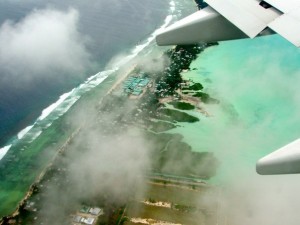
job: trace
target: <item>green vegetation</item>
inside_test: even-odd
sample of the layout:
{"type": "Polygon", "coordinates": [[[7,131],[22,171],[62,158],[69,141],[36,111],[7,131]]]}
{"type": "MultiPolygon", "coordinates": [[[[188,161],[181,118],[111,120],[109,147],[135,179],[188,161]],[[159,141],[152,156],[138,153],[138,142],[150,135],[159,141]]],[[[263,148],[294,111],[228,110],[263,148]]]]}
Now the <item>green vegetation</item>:
{"type": "Polygon", "coordinates": [[[112,224],[116,224],[116,225],[120,224],[123,224],[128,220],[124,219],[123,215],[124,217],[125,206],[121,206],[123,207],[120,207],[114,215],[113,214],[114,220],[111,221],[111,225],[112,224]],[[113,223],[112,222],[113,221],[115,220],[115,222],[113,223]]]}
{"type": "Polygon", "coordinates": [[[183,46],[179,45],[174,49],[169,50],[163,54],[171,61],[169,63],[166,59],[164,63],[165,65],[165,69],[161,75],[157,77],[156,81],[157,87],[155,92],[157,96],[162,97],[169,96],[174,94],[176,89],[178,89],[183,81],[180,74],[183,69],[188,69],[191,63],[197,56],[201,52],[202,52],[206,45],[185,45],[183,46]]]}
{"type": "MultiPolygon", "coordinates": [[[[0,184],[0,217],[11,213],[18,207],[18,203],[22,200],[32,184],[52,159],[54,155],[75,129],[69,126],[69,118],[73,115],[78,112],[78,109],[85,108],[87,102],[99,101],[99,96],[103,96],[107,92],[110,87],[108,86],[104,88],[95,88],[91,91],[87,93],[71,107],[67,114],[54,121],[52,125],[43,131],[39,137],[31,143],[25,145],[21,143],[12,147],[1,161],[0,166],[1,171],[0,176],[1,183],[0,184]]],[[[116,78],[112,75],[104,82],[111,82],[116,78]]]]}
{"type": "Polygon", "coordinates": [[[200,177],[204,179],[207,179],[215,175],[219,162],[213,154],[208,152],[193,152],[188,144],[182,141],[182,136],[178,134],[162,134],[156,135],[148,132],[147,134],[147,138],[152,144],[151,154],[152,170],[155,172],[161,173],[172,174],[180,176],[193,177],[200,177]]]}
{"type": "Polygon", "coordinates": [[[188,123],[198,122],[199,120],[199,118],[192,116],[184,112],[183,112],[176,110],[164,108],[158,110],[160,116],[159,117],[160,119],[173,122],[190,122],[188,123]]]}
{"type": "Polygon", "coordinates": [[[0,176],[0,191],[0,199],[1,203],[0,212],[1,216],[10,214],[24,196],[30,186],[35,180],[45,166],[50,161],[61,144],[67,139],[70,134],[68,130],[63,127],[60,123],[62,121],[57,120],[34,141],[26,146],[21,146],[21,144],[13,147],[1,161],[0,168],[1,171],[0,176]],[[20,149],[24,149],[21,152],[20,149]],[[11,196],[8,199],[7,196],[11,196]]]}
{"type": "Polygon", "coordinates": [[[191,110],[195,109],[195,105],[194,107],[192,104],[184,102],[170,102],[172,103],[168,103],[174,106],[176,108],[182,110],[191,110]]]}
{"type": "Polygon", "coordinates": [[[203,89],[203,85],[199,83],[196,83],[192,85],[187,88],[183,88],[182,90],[185,90],[198,91],[203,89]]]}
{"type": "Polygon", "coordinates": [[[198,90],[202,90],[203,89],[203,85],[199,83],[196,83],[192,85],[188,88],[191,90],[197,91],[198,90]]]}

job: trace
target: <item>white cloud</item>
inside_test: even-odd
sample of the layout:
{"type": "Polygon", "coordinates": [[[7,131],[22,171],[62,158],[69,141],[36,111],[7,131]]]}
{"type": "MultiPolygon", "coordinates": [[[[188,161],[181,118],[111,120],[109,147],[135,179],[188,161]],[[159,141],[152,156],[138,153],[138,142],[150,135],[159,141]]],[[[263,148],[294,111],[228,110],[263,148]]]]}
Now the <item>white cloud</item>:
{"type": "Polygon", "coordinates": [[[8,21],[4,22],[0,28],[0,66],[9,74],[18,77],[21,81],[30,80],[38,76],[47,75],[54,71],[64,73],[71,72],[78,73],[82,72],[84,68],[89,62],[89,55],[85,47],[86,38],[78,32],[77,26],[79,18],[79,13],[72,8],[65,12],[59,11],[52,9],[46,9],[44,10],[34,10],[19,22],[8,21]]]}

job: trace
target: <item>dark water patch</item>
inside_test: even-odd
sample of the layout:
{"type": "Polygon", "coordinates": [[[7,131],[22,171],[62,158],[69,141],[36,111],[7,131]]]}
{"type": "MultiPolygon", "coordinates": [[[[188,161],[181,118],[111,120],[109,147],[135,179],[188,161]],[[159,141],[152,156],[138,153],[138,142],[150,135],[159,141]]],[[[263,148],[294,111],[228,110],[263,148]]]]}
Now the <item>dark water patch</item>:
{"type": "Polygon", "coordinates": [[[0,185],[1,190],[0,199],[2,203],[1,206],[1,216],[11,214],[18,202],[23,198],[28,189],[28,186],[33,183],[40,172],[48,161],[54,154],[60,144],[59,140],[62,140],[67,137],[68,133],[59,126],[59,120],[48,129],[34,142],[21,148],[21,146],[16,146],[11,149],[0,162],[0,176],[1,180],[0,185]]]}
{"type": "Polygon", "coordinates": [[[200,83],[196,83],[191,85],[187,88],[182,88],[182,90],[188,90],[195,91],[202,90],[203,89],[203,85],[200,83]]]}
{"type": "Polygon", "coordinates": [[[195,105],[194,107],[192,104],[185,102],[173,102],[169,103],[169,104],[173,105],[176,109],[185,110],[191,110],[195,109],[195,105]]]}
{"type": "Polygon", "coordinates": [[[184,112],[183,112],[176,110],[164,108],[163,108],[159,110],[159,114],[160,114],[159,118],[163,120],[174,122],[190,122],[188,123],[198,122],[199,120],[199,118],[192,116],[184,112]]]}

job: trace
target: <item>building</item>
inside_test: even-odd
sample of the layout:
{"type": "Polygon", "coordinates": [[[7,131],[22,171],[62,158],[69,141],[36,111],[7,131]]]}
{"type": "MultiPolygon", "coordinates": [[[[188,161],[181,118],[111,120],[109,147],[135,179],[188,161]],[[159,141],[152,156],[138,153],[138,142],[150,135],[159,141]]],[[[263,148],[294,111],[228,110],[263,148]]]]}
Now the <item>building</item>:
{"type": "Polygon", "coordinates": [[[90,208],[89,212],[90,214],[98,216],[98,215],[102,215],[103,214],[103,210],[100,208],[95,207],[97,208],[90,208]]]}
{"type": "Polygon", "coordinates": [[[76,215],[75,217],[74,215],[73,222],[78,223],[90,225],[94,224],[94,223],[96,219],[92,217],[85,217],[78,215],[76,215]]]}
{"type": "Polygon", "coordinates": [[[137,96],[141,95],[143,91],[143,88],[147,86],[150,81],[148,78],[143,78],[135,76],[130,76],[123,84],[123,89],[125,93],[130,94],[137,96]]]}
{"type": "Polygon", "coordinates": [[[90,217],[84,218],[84,216],[81,220],[81,223],[89,225],[91,225],[95,222],[95,218],[90,217]]]}

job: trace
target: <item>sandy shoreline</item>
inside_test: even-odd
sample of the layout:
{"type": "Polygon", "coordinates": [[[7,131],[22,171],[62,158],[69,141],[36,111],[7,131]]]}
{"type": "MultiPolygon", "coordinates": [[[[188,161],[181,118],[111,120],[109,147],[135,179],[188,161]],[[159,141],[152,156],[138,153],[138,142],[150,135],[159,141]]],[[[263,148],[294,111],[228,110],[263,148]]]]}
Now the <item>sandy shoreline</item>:
{"type": "Polygon", "coordinates": [[[129,67],[129,68],[125,70],[124,75],[121,75],[121,76],[112,86],[108,91],[105,96],[109,94],[117,88],[118,88],[118,87],[128,76],[136,67],[137,65],[135,64],[129,67]]]}

